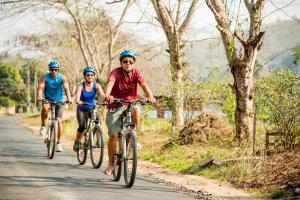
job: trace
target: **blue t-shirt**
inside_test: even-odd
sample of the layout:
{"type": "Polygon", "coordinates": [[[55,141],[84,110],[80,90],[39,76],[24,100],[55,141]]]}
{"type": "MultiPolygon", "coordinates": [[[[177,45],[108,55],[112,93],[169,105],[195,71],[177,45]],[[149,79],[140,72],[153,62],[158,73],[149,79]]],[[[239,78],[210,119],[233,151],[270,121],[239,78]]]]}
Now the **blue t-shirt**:
{"type": "Polygon", "coordinates": [[[84,111],[88,110],[93,109],[94,105],[94,103],[96,96],[97,92],[96,94],[96,84],[97,83],[93,82],[93,87],[91,91],[89,92],[86,90],[85,83],[82,83],[82,87],[83,87],[81,92],[80,101],[89,103],[91,105],[78,105],[77,109],[82,110],[86,110],[84,111]]]}
{"type": "Polygon", "coordinates": [[[50,73],[48,71],[45,75],[45,84],[44,93],[45,99],[49,100],[54,101],[62,102],[63,98],[64,91],[63,87],[62,74],[58,73],[55,77],[51,77],[50,73]]]}

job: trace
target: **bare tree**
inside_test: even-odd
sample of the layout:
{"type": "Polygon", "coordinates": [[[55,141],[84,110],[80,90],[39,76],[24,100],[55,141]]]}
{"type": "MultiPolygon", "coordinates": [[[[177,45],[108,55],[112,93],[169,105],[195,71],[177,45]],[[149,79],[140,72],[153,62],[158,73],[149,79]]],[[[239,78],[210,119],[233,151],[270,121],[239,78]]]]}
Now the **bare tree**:
{"type": "Polygon", "coordinates": [[[184,59],[184,55],[183,48],[185,44],[183,37],[190,23],[198,4],[199,0],[193,0],[190,2],[186,2],[182,0],[178,0],[177,3],[174,3],[174,10],[170,6],[166,6],[163,0],[151,0],[156,13],[157,19],[161,25],[163,29],[167,39],[169,49],[167,50],[170,55],[170,63],[172,67],[173,74],[172,75],[172,80],[175,85],[173,93],[173,106],[172,110],[173,114],[173,124],[174,128],[178,128],[184,126],[183,109],[184,92],[183,89],[183,78],[184,74],[183,71],[187,64],[187,63],[184,59]],[[184,4],[189,4],[187,11],[183,12],[184,4]]]}
{"type": "Polygon", "coordinates": [[[254,100],[253,81],[254,67],[257,54],[261,47],[262,43],[262,39],[264,34],[261,30],[262,22],[262,14],[266,0],[243,0],[249,14],[250,19],[249,26],[249,31],[247,35],[239,30],[232,31],[230,28],[231,21],[230,20],[223,0],[205,0],[207,5],[213,13],[217,22],[217,28],[220,32],[229,65],[234,79],[233,88],[236,98],[235,122],[236,124],[236,137],[242,142],[249,138],[253,131],[253,98],[254,100]],[[241,45],[239,46],[235,44],[236,38],[241,45]]]}
{"type": "Polygon", "coordinates": [[[99,9],[99,1],[93,0],[78,1],[76,0],[46,0],[48,1],[40,0],[18,0],[14,1],[6,1],[0,2],[0,5],[4,5],[11,8],[9,12],[3,13],[0,17],[7,17],[17,15],[21,13],[25,13],[31,9],[43,10],[54,9],[65,13],[72,19],[75,29],[69,24],[68,25],[74,31],[69,35],[77,41],[85,65],[90,65],[95,67],[98,74],[98,78],[102,78],[104,68],[112,69],[112,60],[116,57],[119,52],[119,49],[115,49],[116,45],[116,42],[122,34],[120,34],[120,27],[122,24],[129,8],[135,0],[126,0],[126,4],[122,11],[120,19],[114,25],[113,21],[103,10],[99,9]]]}
{"type": "MultiPolygon", "coordinates": [[[[126,0],[126,4],[120,17],[117,24],[114,26],[109,18],[106,18],[106,21],[109,28],[109,34],[108,53],[108,58],[109,56],[108,63],[107,63],[109,71],[111,71],[112,67],[112,61],[115,56],[116,56],[116,52],[114,52],[114,50],[115,44],[120,34],[120,28],[122,24],[123,23],[128,10],[130,7],[135,1],[136,0],[126,0]]],[[[118,3],[123,1],[113,1],[115,2],[110,2],[113,3],[118,3]]]]}

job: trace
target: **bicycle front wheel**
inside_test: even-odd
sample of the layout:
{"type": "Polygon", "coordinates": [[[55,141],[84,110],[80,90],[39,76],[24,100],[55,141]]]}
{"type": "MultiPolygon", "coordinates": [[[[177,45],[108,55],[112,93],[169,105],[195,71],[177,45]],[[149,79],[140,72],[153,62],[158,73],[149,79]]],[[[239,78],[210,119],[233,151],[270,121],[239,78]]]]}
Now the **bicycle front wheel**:
{"type": "Polygon", "coordinates": [[[48,129],[48,138],[47,143],[48,151],[48,155],[49,159],[53,159],[55,151],[56,145],[57,136],[56,123],[54,123],[50,125],[48,129]]]}
{"type": "Polygon", "coordinates": [[[121,176],[122,168],[123,153],[122,152],[123,138],[123,134],[122,136],[119,132],[118,135],[119,133],[116,151],[114,158],[114,163],[113,180],[115,181],[119,181],[121,176]]]}
{"type": "Polygon", "coordinates": [[[87,140],[86,136],[87,138],[86,132],[84,132],[83,135],[80,140],[80,147],[78,151],[77,152],[77,159],[80,165],[84,165],[86,161],[87,157],[87,149],[88,143],[87,145],[87,140]]]}
{"type": "Polygon", "coordinates": [[[137,152],[136,137],[136,133],[133,131],[126,135],[126,150],[124,158],[124,175],[125,183],[126,187],[132,187],[132,186],[134,183],[136,175],[137,165],[137,152]]]}
{"type": "Polygon", "coordinates": [[[91,161],[94,168],[99,168],[101,165],[103,160],[104,150],[104,140],[103,133],[102,129],[98,126],[96,127],[95,127],[90,136],[90,151],[91,161]]]}

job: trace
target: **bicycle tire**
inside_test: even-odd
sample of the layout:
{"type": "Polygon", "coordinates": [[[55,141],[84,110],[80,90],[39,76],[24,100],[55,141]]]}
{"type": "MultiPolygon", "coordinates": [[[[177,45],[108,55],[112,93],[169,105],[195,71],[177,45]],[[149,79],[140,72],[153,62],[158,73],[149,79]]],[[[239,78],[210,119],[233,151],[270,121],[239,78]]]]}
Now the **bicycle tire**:
{"type": "Polygon", "coordinates": [[[87,136],[85,131],[83,134],[83,135],[80,140],[80,149],[76,152],[77,154],[77,158],[79,165],[84,165],[86,163],[87,155],[87,136]]]}
{"type": "Polygon", "coordinates": [[[94,129],[92,136],[93,137],[90,143],[90,155],[92,164],[95,169],[99,168],[102,164],[104,155],[104,138],[102,129],[98,126],[94,129]],[[97,131],[99,134],[98,138],[97,136],[97,131]]]}
{"type": "Polygon", "coordinates": [[[137,151],[136,138],[136,134],[133,130],[132,133],[130,130],[130,132],[127,136],[125,142],[126,140],[126,147],[125,145],[126,151],[124,159],[124,178],[126,187],[132,187],[132,186],[134,183],[136,175],[137,167],[137,151]]]}
{"type": "Polygon", "coordinates": [[[116,152],[114,158],[114,162],[113,179],[115,181],[119,181],[121,176],[122,170],[122,164],[123,156],[122,149],[123,139],[122,135],[119,135],[118,138],[118,142],[116,152]]]}
{"type": "Polygon", "coordinates": [[[48,142],[49,142],[48,147],[48,155],[49,159],[53,159],[55,152],[56,144],[57,136],[56,123],[50,125],[49,134],[50,134],[48,142]]]}

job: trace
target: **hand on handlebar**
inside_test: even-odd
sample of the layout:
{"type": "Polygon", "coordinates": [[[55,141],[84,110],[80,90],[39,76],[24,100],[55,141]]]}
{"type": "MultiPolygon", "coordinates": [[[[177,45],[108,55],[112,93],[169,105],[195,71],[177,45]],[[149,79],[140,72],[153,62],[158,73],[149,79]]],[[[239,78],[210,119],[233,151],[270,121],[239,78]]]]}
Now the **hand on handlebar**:
{"type": "Polygon", "coordinates": [[[156,100],[154,96],[152,96],[148,97],[147,101],[148,100],[150,104],[155,104],[156,102],[156,100]]]}
{"type": "Polygon", "coordinates": [[[44,99],[41,97],[37,97],[37,99],[36,97],[37,101],[42,101],[44,99]]]}
{"type": "Polygon", "coordinates": [[[78,101],[77,104],[80,105],[91,105],[87,102],[78,101]]]}
{"type": "Polygon", "coordinates": [[[105,97],[105,101],[106,101],[110,104],[114,102],[114,97],[110,95],[108,95],[105,97]]]}
{"type": "Polygon", "coordinates": [[[73,99],[68,99],[67,98],[66,103],[72,104],[73,103],[73,99]]]}

